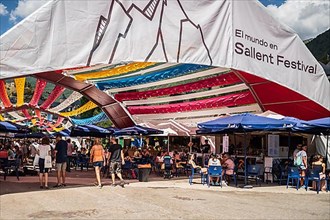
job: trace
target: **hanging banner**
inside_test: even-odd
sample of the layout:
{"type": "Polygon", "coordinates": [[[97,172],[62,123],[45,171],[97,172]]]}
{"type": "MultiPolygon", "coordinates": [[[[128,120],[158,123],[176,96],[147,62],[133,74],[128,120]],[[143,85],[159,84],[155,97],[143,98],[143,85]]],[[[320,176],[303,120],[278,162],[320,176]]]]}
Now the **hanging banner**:
{"type": "Polygon", "coordinates": [[[11,107],[12,105],[12,104],[9,98],[7,93],[5,81],[1,80],[0,81],[0,98],[3,103],[3,105],[7,108],[11,107]]]}
{"type": "Polygon", "coordinates": [[[81,81],[86,80],[98,79],[103,78],[107,78],[118,75],[122,74],[126,74],[130,72],[136,71],[144,68],[149,67],[156,64],[157,63],[149,62],[140,62],[136,63],[133,63],[126,65],[121,66],[113,68],[113,69],[96,72],[79,74],[75,75],[75,77],[76,79],[81,81]]]}
{"type": "Polygon", "coordinates": [[[223,146],[222,153],[229,152],[229,137],[230,136],[226,135],[224,136],[223,137],[223,145],[222,143],[223,146]]]}
{"type": "Polygon", "coordinates": [[[61,111],[66,108],[70,106],[72,104],[84,96],[78,92],[74,91],[75,92],[72,92],[70,96],[65,100],[57,106],[53,108],[49,109],[49,111],[53,112],[57,112],[61,111]]]}
{"type": "Polygon", "coordinates": [[[64,92],[65,88],[61,86],[57,85],[56,85],[52,92],[48,97],[46,101],[40,106],[41,109],[45,109],[49,108],[52,103],[64,92]]]}
{"type": "Polygon", "coordinates": [[[17,97],[17,101],[16,106],[18,107],[23,105],[24,103],[24,96],[25,84],[26,78],[24,77],[20,78],[15,78],[14,80],[16,89],[17,97]]]}
{"type": "Polygon", "coordinates": [[[212,68],[211,67],[203,65],[181,64],[178,65],[167,69],[166,69],[143,75],[134,76],[128,77],[121,79],[106,80],[98,82],[96,82],[96,86],[101,90],[111,89],[116,88],[130,87],[131,86],[143,84],[162,80],[172,78],[199,71],[204,70],[212,68]]]}
{"type": "Polygon", "coordinates": [[[88,101],[87,103],[77,109],[74,110],[69,112],[60,112],[60,116],[61,115],[65,117],[76,116],[82,113],[95,108],[97,107],[97,105],[91,101],[88,101]]]}
{"type": "Polygon", "coordinates": [[[169,113],[184,112],[188,111],[215,108],[222,106],[232,106],[245,105],[252,104],[256,102],[253,96],[249,90],[244,92],[238,93],[222,96],[195,101],[173,104],[156,105],[150,106],[133,106],[127,107],[128,111],[132,114],[144,114],[169,113]]]}
{"type": "Polygon", "coordinates": [[[235,84],[241,82],[241,81],[234,73],[230,72],[231,73],[225,73],[221,75],[214,77],[209,78],[195,82],[183,84],[182,85],[163,88],[152,90],[136,92],[127,92],[119,93],[115,94],[114,98],[120,101],[129,100],[134,100],[145,99],[153,97],[162,96],[167,96],[195,91],[203,89],[217,86],[221,86],[235,84]]]}
{"type": "Polygon", "coordinates": [[[43,80],[37,79],[35,90],[32,98],[29,104],[33,106],[37,106],[41,96],[47,84],[47,82],[43,80]]]}
{"type": "Polygon", "coordinates": [[[279,156],[279,135],[270,135],[272,134],[268,135],[268,156],[271,157],[275,157],[279,156]]]}
{"type": "Polygon", "coordinates": [[[77,125],[89,125],[98,123],[104,121],[108,119],[107,115],[103,112],[99,113],[99,114],[89,118],[83,119],[77,119],[71,118],[72,122],[77,125]]]}

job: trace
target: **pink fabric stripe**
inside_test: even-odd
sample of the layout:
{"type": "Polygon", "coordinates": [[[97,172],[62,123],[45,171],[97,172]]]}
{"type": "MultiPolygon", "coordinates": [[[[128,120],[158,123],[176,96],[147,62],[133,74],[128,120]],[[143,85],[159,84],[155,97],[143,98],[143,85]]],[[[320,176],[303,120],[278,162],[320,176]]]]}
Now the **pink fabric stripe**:
{"type": "Polygon", "coordinates": [[[148,106],[133,106],[127,108],[131,114],[148,114],[169,113],[195,111],[203,109],[209,109],[223,107],[231,107],[243,105],[256,103],[254,98],[250,91],[246,91],[240,93],[232,94],[201,100],[183,103],[173,104],[160,105],[148,106]]]}
{"type": "Polygon", "coordinates": [[[200,90],[206,88],[210,88],[215,86],[228,85],[234,84],[242,82],[233,72],[229,72],[229,73],[224,74],[214,77],[209,78],[195,82],[164,88],[139,92],[126,92],[115,94],[115,99],[119,100],[117,101],[131,100],[148,99],[146,98],[161,96],[165,96],[195,91],[200,90]]]}

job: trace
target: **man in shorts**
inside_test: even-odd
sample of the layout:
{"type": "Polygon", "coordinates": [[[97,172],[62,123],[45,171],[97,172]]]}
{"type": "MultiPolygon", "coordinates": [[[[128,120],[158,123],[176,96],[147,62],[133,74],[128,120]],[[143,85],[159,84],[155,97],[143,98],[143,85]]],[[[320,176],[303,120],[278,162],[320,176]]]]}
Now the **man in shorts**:
{"type": "Polygon", "coordinates": [[[57,178],[57,184],[53,187],[57,187],[66,186],[65,179],[66,174],[67,158],[67,147],[68,145],[66,141],[62,140],[62,136],[61,135],[57,135],[56,138],[56,144],[55,148],[56,160],[57,178]],[[62,180],[61,182],[61,178],[62,176],[62,180]]]}
{"type": "Polygon", "coordinates": [[[299,151],[296,155],[296,157],[301,157],[302,159],[302,164],[299,165],[300,173],[300,175],[303,177],[300,180],[300,186],[303,188],[307,187],[304,184],[304,179],[306,175],[306,170],[308,169],[307,156],[307,145],[303,145],[305,146],[302,146],[301,151],[299,151]]]}
{"type": "Polygon", "coordinates": [[[116,139],[113,137],[110,138],[110,143],[108,147],[108,152],[107,159],[108,157],[108,162],[112,180],[112,186],[115,186],[115,173],[119,177],[121,186],[124,186],[125,183],[122,177],[121,172],[121,166],[125,164],[124,157],[124,156],[121,145],[118,144],[116,139]]]}

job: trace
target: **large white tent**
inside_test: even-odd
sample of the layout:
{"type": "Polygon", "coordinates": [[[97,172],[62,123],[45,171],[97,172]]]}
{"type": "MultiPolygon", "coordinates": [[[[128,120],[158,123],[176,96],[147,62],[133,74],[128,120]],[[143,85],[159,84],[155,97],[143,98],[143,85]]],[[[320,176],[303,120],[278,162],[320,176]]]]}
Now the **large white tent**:
{"type": "Polygon", "coordinates": [[[244,112],[259,112],[270,110],[285,115],[308,119],[330,116],[330,87],[329,82],[322,68],[295,32],[272,17],[258,1],[207,0],[193,1],[142,0],[136,1],[110,0],[84,1],[54,0],[49,2],[0,37],[0,79],[20,77],[33,74],[37,78],[72,89],[85,95],[103,110],[118,128],[137,122],[158,120],[163,121],[173,118],[181,122],[188,121],[204,121],[222,114],[244,112]],[[235,78],[234,83],[225,84],[229,73],[235,78]],[[213,77],[219,77],[220,83],[214,84],[213,77]],[[99,91],[107,95],[107,99],[101,97],[99,91]],[[193,82],[204,86],[195,88],[193,82]],[[183,89],[173,94],[177,90],[181,85],[183,89]],[[170,92],[164,89],[170,85],[170,92]]]}

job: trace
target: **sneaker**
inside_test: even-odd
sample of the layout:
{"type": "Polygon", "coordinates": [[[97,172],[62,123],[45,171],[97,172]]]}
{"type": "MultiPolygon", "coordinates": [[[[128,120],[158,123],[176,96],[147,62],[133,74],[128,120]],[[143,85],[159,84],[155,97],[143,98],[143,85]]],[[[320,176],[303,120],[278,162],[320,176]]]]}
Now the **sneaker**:
{"type": "Polygon", "coordinates": [[[98,188],[101,189],[102,189],[103,185],[98,185],[98,188]]]}
{"type": "Polygon", "coordinates": [[[57,188],[62,187],[62,185],[60,184],[56,184],[56,185],[52,187],[57,188]]]}
{"type": "Polygon", "coordinates": [[[307,188],[305,187],[307,186],[303,185],[298,188],[307,188]]]}
{"type": "Polygon", "coordinates": [[[48,186],[44,186],[46,187],[44,188],[48,190],[50,188],[48,186]]]}
{"type": "Polygon", "coordinates": [[[61,185],[64,187],[67,185],[64,183],[61,185]]]}

